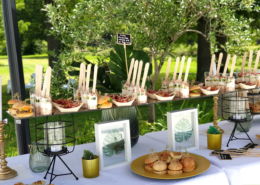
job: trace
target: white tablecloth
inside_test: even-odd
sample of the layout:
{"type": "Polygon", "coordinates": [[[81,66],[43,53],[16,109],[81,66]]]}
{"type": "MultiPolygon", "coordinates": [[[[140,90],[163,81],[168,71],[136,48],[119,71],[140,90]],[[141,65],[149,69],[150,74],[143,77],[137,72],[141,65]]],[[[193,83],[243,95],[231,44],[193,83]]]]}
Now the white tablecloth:
{"type": "MultiPolygon", "coordinates": [[[[207,150],[207,139],[206,132],[210,125],[214,125],[211,123],[199,125],[199,140],[200,148],[196,150],[190,152],[201,155],[205,157],[214,165],[218,167],[223,170],[226,174],[231,185],[254,184],[260,184],[259,172],[260,166],[260,158],[256,157],[234,158],[230,161],[222,161],[216,156],[210,156],[211,150],[207,150]]],[[[226,132],[223,136],[222,141],[222,149],[233,148],[241,148],[251,142],[248,140],[237,140],[229,142],[229,147],[226,147],[228,141],[232,130],[234,126],[234,123],[225,121],[221,121],[218,125],[226,132]]],[[[255,116],[252,127],[248,133],[251,138],[253,142],[260,145],[260,141],[255,136],[256,134],[260,134],[260,116],[255,116]]],[[[149,133],[143,136],[152,139],[165,145],[169,144],[168,143],[167,131],[157,132],[149,133]]],[[[236,131],[234,136],[241,138],[247,138],[246,134],[241,132],[236,131]]],[[[260,149],[256,149],[260,151],[260,149]]]]}
{"type": "MultiPolygon", "coordinates": [[[[151,179],[140,176],[136,174],[131,171],[130,165],[126,165],[119,167],[103,171],[100,171],[100,176],[96,178],[92,179],[87,179],[83,177],[82,170],[82,166],[81,159],[83,154],[83,150],[89,150],[95,153],[96,151],[95,143],[88,143],[90,144],[79,145],[75,147],[75,151],[72,153],[62,157],[64,160],[79,179],[80,180],[76,181],[73,175],[58,177],[52,182],[56,185],[87,185],[98,185],[103,184],[110,185],[140,185],[161,184],[188,185],[186,184],[201,185],[207,184],[216,185],[228,185],[228,180],[224,172],[219,168],[212,164],[209,169],[204,173],[200,175],[186,179],[178,180],[161,180],[151,179]]],[[[165,149],[165,145],[161,144],[161,143],[147,137],[140,136],[138,143],[132,148],[132,161],[140,156],[147,154],[152,147],[157,151],[161,151],[165,149]]],[[[39,180],[43,180],[45,173],[35,173],[31,172],[29,168],[29,155],[22,155],[17,157],[7,158],[8,164],[10,167],[22,164],[29,170],[33,176],[32,178],[21,180],[21,182],[25,183],[31,183],[39,180]]],[[[67,173],[68,171],[60,161],[57,158],[54,173],[67,173]]],[[[8,182],[0,181],[0,185],[11,185],[17,182],[17,181],[8,182]]],[[[49,182],[50,174],[45,181],[49,182]]]]}

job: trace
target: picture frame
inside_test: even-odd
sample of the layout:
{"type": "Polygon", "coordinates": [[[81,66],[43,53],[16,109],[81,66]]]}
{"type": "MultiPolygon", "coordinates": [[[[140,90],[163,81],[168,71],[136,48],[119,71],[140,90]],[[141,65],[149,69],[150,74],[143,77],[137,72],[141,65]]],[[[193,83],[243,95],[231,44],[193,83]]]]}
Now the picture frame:
{"type": "Polygon", "coordinates": [[[175,151],[179,150],[179,147],[184,148],[185,148],[190,151],[191,150],[198,149],[199,147],[199,141],[198,120],[198,113],[197,108],[188,108],[186,109],[176,110],[167,112],[167,117],[168,137],[168,141],[169,149],[173,151],[175,151]]]}
{"type": "Polygon", "coordinates": [[[123,119],[125,120],[118,120],[105,122],[97,123],[94,124],[95,130],[96,148],[96,152],[99,157],[99,162],[100,170],[104,170],[128,164],[132,163],[131,162],[131,146],[130,127],[130,123],[128,119],[123,119]]]}

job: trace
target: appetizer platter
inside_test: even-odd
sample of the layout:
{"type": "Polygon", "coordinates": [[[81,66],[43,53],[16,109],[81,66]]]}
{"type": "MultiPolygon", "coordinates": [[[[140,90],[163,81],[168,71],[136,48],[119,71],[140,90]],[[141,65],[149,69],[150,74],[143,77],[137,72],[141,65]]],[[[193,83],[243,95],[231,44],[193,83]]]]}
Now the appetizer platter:
{"type": "Polygon", "coordinates": [[[157,153],[151,153],[140,157],[134,160],[131,164],[131,168],[133,172],[141,176],[158,179],[177,179],[186,178],[198,175],[208,170],[210,166],[210,162],[205,158],[201,156],[194,154],[186,152],[177,152],[165,150],[157,153]]]}
{"type": "Polygon", "coordinates": [[[65,100],[61,99],[57,100],[53,100],[55,101],[51,103],[61,112],[76,112],[82,107],[83,103],[69,99],[65,100]]]}

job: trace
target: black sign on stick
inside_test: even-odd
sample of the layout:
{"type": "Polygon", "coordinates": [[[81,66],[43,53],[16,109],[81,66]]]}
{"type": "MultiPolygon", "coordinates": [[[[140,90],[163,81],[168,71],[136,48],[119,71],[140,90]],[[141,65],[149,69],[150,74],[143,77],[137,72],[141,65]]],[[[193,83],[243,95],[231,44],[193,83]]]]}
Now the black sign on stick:
{"type": "Polygon", "coordinates": [[[219,154],[220,159],[223,160],[232,160],[232,159],[230,155],[231,154],[219,154]]]}
{"type": "Polygon", "coordinates": [[[131,45],[131,35],[129,34],[117,34],[117,44],[119,44],[123,45],[125,42],[125,45],[131,45]]]}

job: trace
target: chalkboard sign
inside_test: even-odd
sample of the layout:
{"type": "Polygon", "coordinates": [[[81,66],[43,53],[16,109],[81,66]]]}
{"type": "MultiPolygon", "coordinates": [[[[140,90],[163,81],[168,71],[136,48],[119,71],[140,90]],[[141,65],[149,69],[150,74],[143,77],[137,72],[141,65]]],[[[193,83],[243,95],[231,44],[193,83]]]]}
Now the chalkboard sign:
{"type": "Polygon", "coordinates": [[[131,35],[129,34],[117,34],[117,44],[119,44],[123,45],[125,43],[127,45],[131,45],[131,35]]]}
{"type": "Polygon", "coordinates": [[[230,155],[231,154],[219,154],[220,159],[223,160],[232,160],[232,159],[230,155]]]}
{"type": "Polygon", "coordinates": [[[250,143],[245,146],[243,147],[250,148],[254,148],[259,145],[257,144],[250,143]]]}

